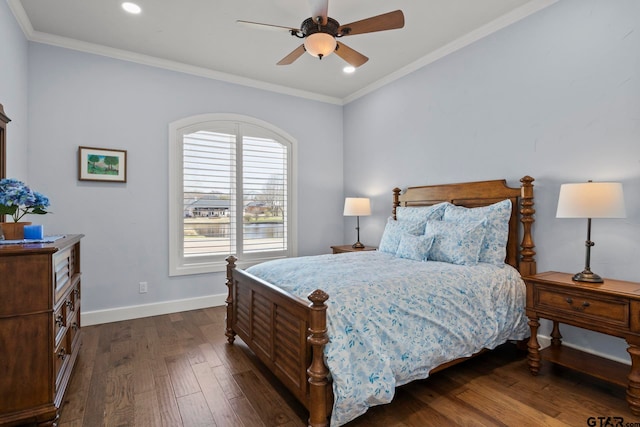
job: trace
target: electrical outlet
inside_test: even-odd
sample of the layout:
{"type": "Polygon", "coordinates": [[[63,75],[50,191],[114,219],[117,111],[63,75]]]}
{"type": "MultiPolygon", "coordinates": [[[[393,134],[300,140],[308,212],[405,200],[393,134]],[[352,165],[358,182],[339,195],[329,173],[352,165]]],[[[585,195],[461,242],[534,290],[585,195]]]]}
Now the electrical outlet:
{"type": "Polygon", "coordinates": [[[147,293],[148,289],[148,283],[146,282],[139,282],[139,293],[147,293]]]}

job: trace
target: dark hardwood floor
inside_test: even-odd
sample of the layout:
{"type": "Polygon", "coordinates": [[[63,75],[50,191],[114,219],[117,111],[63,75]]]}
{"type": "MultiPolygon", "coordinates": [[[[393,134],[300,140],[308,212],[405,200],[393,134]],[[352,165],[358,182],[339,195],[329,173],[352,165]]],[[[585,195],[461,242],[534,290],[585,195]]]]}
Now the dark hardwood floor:
{"type": "MultiPolygon", "coordinates": [[[[83,346],[65,401],[59,426],[126,426],[130,427],[161,426],[306,426],[306,412],[238,339],[233,346],[227,345],[224,333],[224,306],[206,309],[93,326],[83,328],[83,346]]],[[[393,403],[372,408],[363,416],[349,423],[348,427],[379,426],[595,426],[614,425],[621,420],[605,417],[622,417],[621,426],[640,426],[640,417],[633,416],[626,405],[624,388],[545,363],[538,378],[529,375],[524,354],[508,344],[472,360],[438,373],[427,379],[398,388],[393,403]]]]}

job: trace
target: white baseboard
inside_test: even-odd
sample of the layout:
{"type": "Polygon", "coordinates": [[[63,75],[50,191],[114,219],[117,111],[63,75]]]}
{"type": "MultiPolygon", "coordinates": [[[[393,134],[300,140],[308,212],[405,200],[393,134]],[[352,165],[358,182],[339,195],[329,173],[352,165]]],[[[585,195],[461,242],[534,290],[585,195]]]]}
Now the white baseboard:
{"type": "Polygon", "coordinates": [[[548,336],[542,335],[538,335],[537,338],[541,349],[548,347],[550,344],[551,338],[548,336]]]}
{"type": "Polygon", "coordinates": [[[115,308],[111,309],[90,311],[81,313],[82,319],[82,326],[89,326],[99,324],[146,317],[160,315],[224,305],[227,295],[224,294],[193,298],[156,303],[115,308]]]}

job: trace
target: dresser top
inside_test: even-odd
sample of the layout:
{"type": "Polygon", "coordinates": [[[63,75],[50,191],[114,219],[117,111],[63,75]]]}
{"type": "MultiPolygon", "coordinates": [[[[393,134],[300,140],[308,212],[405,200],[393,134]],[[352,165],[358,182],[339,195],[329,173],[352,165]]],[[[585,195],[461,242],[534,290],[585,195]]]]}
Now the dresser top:
{"type": "Polygon", "coordinates": [[[22,254],[51,253],[54,253],[61,249],[76,243],[85,235],[82,234],[68,234],[52,243],[35,243],[13,244],[0,245],[0,256],[4,256],[22,254]]]}

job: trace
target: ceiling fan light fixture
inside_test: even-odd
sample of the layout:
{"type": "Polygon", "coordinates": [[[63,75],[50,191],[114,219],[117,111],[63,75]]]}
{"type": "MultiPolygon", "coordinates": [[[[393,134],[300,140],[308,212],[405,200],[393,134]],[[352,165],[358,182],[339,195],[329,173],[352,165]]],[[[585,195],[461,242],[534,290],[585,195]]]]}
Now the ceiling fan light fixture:
{"type": "Polygon", "coordinates": [[[319,32],[308,35],[305,39],[304,46],[307,52],[313,56],[321,59],[335,51],[337,44],[336,39],[331,34],[320,32],[319,32]]]}

